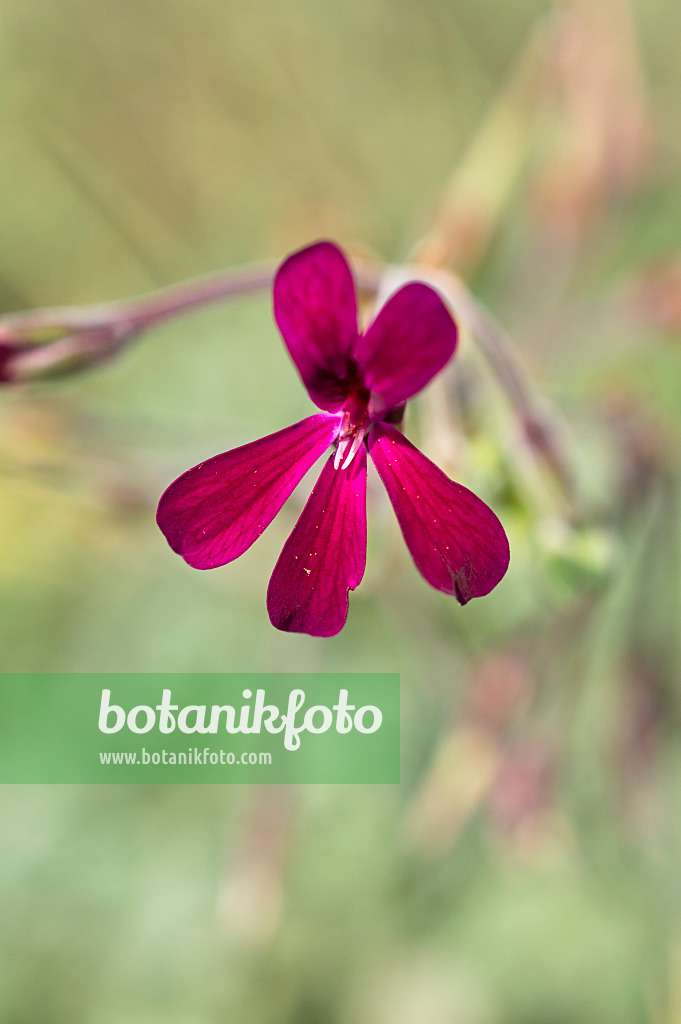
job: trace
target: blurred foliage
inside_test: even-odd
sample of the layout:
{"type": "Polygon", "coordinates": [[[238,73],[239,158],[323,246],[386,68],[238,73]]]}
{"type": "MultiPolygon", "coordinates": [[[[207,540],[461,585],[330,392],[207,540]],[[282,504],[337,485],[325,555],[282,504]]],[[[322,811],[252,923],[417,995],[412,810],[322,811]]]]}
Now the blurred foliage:
{"type": "Polygon", "coordinates": [[[165,485],[189,465],[306,416],[310,405],[279,340],[266,295],[214,306],[150,331],[116,362],[70,380],[0,394],[0,636],[3,671],[400,671],[403,690],[403,784],[385,788],[2,787],[0,853],[0,1017],[9,1024],[214,1024],[413,1024],[675,1024],[681,1017],[681,649],[679,436],[681,427],[679,244],[681,145],[678,118],[680,8],[669,2],[408,0],[218,3],[213,0],[0,0],[0,230],[0,311],[115,299],[218,268],[283,254],[319,236],[332,236],[356,254],[453,266],[508,330],[561,436],[572,481],[569,496],[558,488],[469,336],[443,386],[425,394],[406,425],[438,462],[493,504],[511,534],[512,569],[492,596],[462,608],[423,585],[410,562],[387,502],[371,490],[369,569],[340,636],[324,641],[274,632],[264,611],[267,576],[304,500],[304,485],[253,549],[225,570],[197,574],[172,555],[154,525],[154,506],[165,485]]]}

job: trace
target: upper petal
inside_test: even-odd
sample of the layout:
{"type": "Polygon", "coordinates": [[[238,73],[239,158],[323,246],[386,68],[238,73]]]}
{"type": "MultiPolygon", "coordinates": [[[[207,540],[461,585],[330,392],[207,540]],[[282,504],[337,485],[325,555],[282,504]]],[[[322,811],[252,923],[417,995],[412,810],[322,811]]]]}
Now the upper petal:
{"type": "Polygon", "coordinates": [[[457,341],[457,326],[439,294],[432,288],[420,282],[411,282],[394,293],[380,310],[364,335],[358,339],[353,352],[366,387],[381,397],[386,408],[399,405],[418,392],[441,370],[454,353],[457,341]]]}
{"type": "Polygon", "coordinates": [[[281,630],[327,637],[337,634],[345,623],[348,612],[348,591],[357,587],[363,577],[366,559],[366,452],[363,445],[347,469],[334,469],[332,456],[327,462],[293,531],[285,544],[270,581],[267,600],[269,615],[274,626],[281,630]]]}
{"type": "Polygon", "coordinates": [[[264,531],[307,471],[338,435],[340,417],[318,414],[266,437],[210,459],[189,470],[168,487],[160,500],[156,521],[173,549],[195,568],[207,569],[226,564],[241,555],[264,531]]]}
{"type": "Polygon", "coordinates": [[[420,573],[436,589],[455,596],[461,604],[490,592],[503,577],[508,567],[510,555],[508,541],[501,523],[489,507],[468,489],[450,479],[395,429],[385,424],[376,424],[369,438],[370,454],[395,510],[405,541],[420,573]]]}
{"type": "Polygon", "coordinates": [[[342,384],[348,375],[348,357],[357,336],[357,310],[354,281],[350,267],[342,251],[330,241],[320,241],[289,256],[276,273],[273,294],[275,319],[291,356],[313,401],[322,409],[336,411],[341,408],[347,391],[342,384]]]}

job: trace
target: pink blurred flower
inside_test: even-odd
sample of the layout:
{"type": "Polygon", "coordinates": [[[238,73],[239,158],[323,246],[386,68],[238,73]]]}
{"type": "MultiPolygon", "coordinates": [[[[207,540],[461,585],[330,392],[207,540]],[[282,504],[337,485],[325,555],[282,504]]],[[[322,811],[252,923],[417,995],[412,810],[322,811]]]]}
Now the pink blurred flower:
{"type": "Polygon", "coordinates": [[[173,550],[195,569],[215,568],[236,559],[262,534],[310,467],[332,444],[336,444],[276,565],[269,584],[267,602],[272,625],[282,630],[329,637],[340,632],[348,615],[348,593],[360,584],[366,563],[366,484],[368,451],[394,507],[405,540],[420,574],[436,589],[456,597],[461,604],[490,592],[505,574],[509,560],[508,540],[496,515],[469,490],[452,481],[391,425],[406,401],[422,389],[446,364],[456,349],[457,327],[438,293],[423,283],[411,282],[392,295],[363,333],[358,330],[355,285],[345,254],[331,242],[321,241],[290,255],[278,270],[274,284],[274,315],[289,352],[313,401],[323,411],[269,436],[213,458],[187,471],[167,488],[159,503],[157,522],[173,550]]]}

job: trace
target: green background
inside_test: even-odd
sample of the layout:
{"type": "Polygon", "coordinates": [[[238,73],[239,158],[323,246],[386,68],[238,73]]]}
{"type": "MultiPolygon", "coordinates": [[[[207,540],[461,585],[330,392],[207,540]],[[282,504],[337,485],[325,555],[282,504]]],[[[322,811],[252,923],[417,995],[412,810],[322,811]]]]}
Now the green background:
{"type": "Polygon", "coordinates": [[[249,0],[0,0],[0,308],[118,299],[217,268],[284,254],[323,235],[359,254],[401,261],[434,222],[449,175],[456,173],[455,267],[510,333],[548,412],[557,416],[577,488],[567,517],[521,436],[517,418],[468,337],[452,367],[448,425],[432,393],[411,404],[407,432],[441,465],[492,504],[510,533],[512,568],[494,594],[463,609],[419,580],[375,477],[371,477],[368,570],[341,635],[324,641],[273,631],[265,611],[266,581],[305,497],[297,493],[252,550],[225,569],[196,573],[174,556],[153,523],[157,498],[173,477],[202,459],[286,425],[314,411],[280,343],[266,294],[208,309],[148,333],[122,358],[86,376],[0,394],[0,642],[4,672],[399,671],[402,682],[402,784],[398,787],[4,787],[0,792],[0,1018],[13,1024],[332,1024],[657,1024],[681,1018],[681,863],[680,538],[681,316],[679,308],[681,8],[671,1],[483,0],[249,0]]]}

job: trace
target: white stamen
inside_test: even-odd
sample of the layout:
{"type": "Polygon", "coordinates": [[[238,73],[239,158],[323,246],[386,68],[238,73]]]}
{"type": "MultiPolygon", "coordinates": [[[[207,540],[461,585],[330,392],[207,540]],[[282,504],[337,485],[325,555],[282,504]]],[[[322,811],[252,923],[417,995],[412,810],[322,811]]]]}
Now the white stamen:
{"type": "Polygon", "coordinates": [[[356,432],[353,438],[349,453],[343,464],[342,468],[345,469],[351,464],[362,443],[365,433],[365,429],[361,426],[356,432]]]}
{"type": "Polygon", "coordinates": [[[348,446],[349,438],[339,439],[334,459],[334,469],[337,470],[340,466],[348,446]]]}

